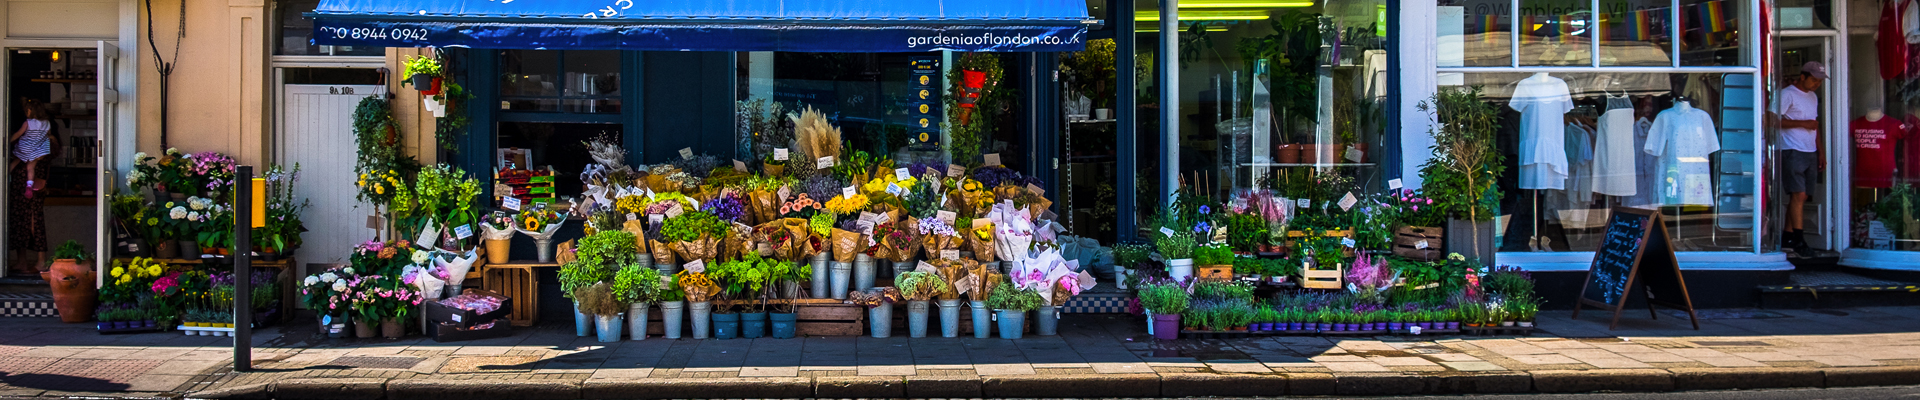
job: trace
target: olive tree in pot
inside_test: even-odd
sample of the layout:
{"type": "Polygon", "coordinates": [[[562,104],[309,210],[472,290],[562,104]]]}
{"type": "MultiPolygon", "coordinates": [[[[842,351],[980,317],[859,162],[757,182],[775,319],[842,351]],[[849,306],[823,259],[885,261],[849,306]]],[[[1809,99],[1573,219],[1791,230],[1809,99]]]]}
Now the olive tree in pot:
{"type": "Polygon", "coordinates": [[[1492,218],[1498,214],[1498,203],[1503,195],[1496,182],[1503,172],[1502,156],[1495,147],[1494,135],[1498,128],[1499,112],[1497,107],[1481,99],[1481,88],[1476,87],[1469,89],[1440,90],[1430,100],[1419,103],[1419,109],[1434,119],[1432,133],[1434,157],[1421,167],[1422,192],[1439,203],[1432,205],[1448,214],[1447,250],[1489,264],[1493,262],[1494,251],[1492,218]]]}

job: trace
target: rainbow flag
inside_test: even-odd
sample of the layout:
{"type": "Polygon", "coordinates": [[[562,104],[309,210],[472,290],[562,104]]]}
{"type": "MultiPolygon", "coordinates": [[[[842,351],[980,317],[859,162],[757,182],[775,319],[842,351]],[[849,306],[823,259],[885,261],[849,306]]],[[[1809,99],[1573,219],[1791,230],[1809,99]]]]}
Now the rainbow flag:
{"type": "Polygon", "coordinates": [[[1495,14],[1488,14],[1481,17],[1481,26],[1483,34],[1483,43],[1492,43],[1496,42],[1496,37],[1495,32],[1499,32],[1498,27],[1498,22],[1499,16],[1495,14]]]}
{"type": "Polygon", "coordinates": [[[1633,12],[1628,21],[1631,27],[1629,30],[1634,41],[1648,41],[1653,37],[1652,33],[1651,12],[1648,10],[1639,10],[1633,12]]]}
{"type": "Polygon", "coordinates": [[[1699,15],[1702,17],[1702,26],[1710,32],[1718,33],[1723,32],[1728,30],[1727,20],[1728,20],[1724,5],[1722,1],[1710,1],[1700,5],[1699,15]]]}
{"type": "Polygon", "coordinates": [[[1578,18],[1573,15],[1561,15],[1555,23],[1556,27],[1557,43],[1564,44],[1573,44],[1575,38],[1573,22],[1578,18]]]}
{"type": "Polygon", "coordinates": [[[1532,15],[1521,15],[1520,36],[1521,44],[1526,44],[1535,43],[1539,41],[1538,37],[1535,32],[1538,27],[1536,23],[1536,16],[1532,15]]]}

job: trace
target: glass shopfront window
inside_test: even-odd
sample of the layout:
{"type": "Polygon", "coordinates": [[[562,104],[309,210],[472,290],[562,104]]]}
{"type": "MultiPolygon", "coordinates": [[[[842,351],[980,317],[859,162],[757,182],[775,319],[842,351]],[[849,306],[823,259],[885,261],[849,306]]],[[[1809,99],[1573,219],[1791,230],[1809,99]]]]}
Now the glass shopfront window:
{"type": "Polygon", "coordinates": [[[1178,171],[1183,181],[1221,196],[1231,189],[1256,188],[1276,189],[1289,198],[1315,198],[1307,193],[1290,193],[1316,171],[1341,175],[1363,189],[1385,187],[1377,162],[1382,156],[1387,87],[1387,3],[1379,0],[1335,0],[1290,7],[1256,8],[1200,8],[1208,2],[1181,2],[1182,26],[1178,76],[1181,115],[1178,171]]]}
{"type": "Polygon", "coordinates": [[[1757,169],[1750,74],[1663,73],[1465,73],[1463,86],[1480,87],[1483,100],[1498,105],[1501,112],[1495,146],[1506,156],[1505,172],[1498,184],[1503,193],[1496,228],[1498,252],[1590,252],[1598,249],[1606,220],[1614,206],[1662,211],[1677,251],[1753,251],[1757,169]]]}
{"type": "Polygon", "coordinates": [[[619,114],[621,110],[620,72],[621,68],[620,52],[610,50],[565,51],[531,50],[505,50],[500,52],[500,65],[501,111],[560,112],[590,114],[619,114]]]}
{"type": "Polygon", "coordinates": [[[1593,56],[1598,50],[1600,66],[1716,66],[1743,65],[1739,32],[1749,5],[1737,0],[1681,0],[1677,8],[1669,0],[1604,0],[1596,4],[1590,0],[1439,0],[1436,16],[1440,67],[1537,66],[1586,66],[1595,64],[1593,56]],[[1676,31],[1681,41],[1676,50],[1674,40],[1676,31]],[[1681,53],[1676,65],[1674,55],[1677,49],[1681,53]]]}

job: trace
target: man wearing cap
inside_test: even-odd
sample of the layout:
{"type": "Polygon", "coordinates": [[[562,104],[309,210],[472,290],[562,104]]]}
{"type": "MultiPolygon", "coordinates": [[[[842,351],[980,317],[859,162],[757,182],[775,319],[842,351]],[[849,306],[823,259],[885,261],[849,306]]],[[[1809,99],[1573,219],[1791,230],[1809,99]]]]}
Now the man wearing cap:
{"type": "Polygon", "coordinates": [[[1782,237],[1782,247],[1793,249],[1797,256],[1811,258],[1813,251],[1804,238],[1804,210],[1810,186],[1820,180],[1820,174],[1825,165],[1825,157],[1820,147],[1819,130],[1819,98],[1815,93],[1829,76],[1825,66],[1818,62],[1806,62],[1798,74],[1776,97],[1770,113],[1778,122],[1780,137],[1781,180],[1785,190],[1790,196],[1785,227],[1782,237]]]}

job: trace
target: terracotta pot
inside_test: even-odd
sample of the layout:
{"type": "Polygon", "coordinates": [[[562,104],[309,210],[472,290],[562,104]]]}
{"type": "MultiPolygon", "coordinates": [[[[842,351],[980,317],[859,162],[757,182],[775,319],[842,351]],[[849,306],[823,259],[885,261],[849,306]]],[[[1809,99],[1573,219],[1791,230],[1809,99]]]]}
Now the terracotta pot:
{"type": "Polygon", "coordinates": [[[405,335],[405,325],[395,318],[386,318],[381,321],[380,326],[381,335],[386,338],[399,338],[405,335]]]}
{"type": "Polygon", "coordinates": [[[1283,144],[1278,147],[1276,154],[1276,162],[1283,164],[1294,164],[1300,162],[1301,152],[1300,145],[1296,144],[1283,144]]]}
{"type": "Polygon", "coordinates": [[[1317,144],[1300,144],[1300,150],[1299,163],[1304,163],[1308,164],[1317,163],[1319,159],[1318,146],[1317,144]]]}
{"type": "Polygon", "coordinates": [[[152,244],[153,258],[160,259],[173,259],[179,257],[177,242],[172,240],[163,240],[152,244]]]}
{"type": "Polygon", "coordinates": [[[94,284],[95,272],[88,266],[80,264],[75,259],[58,259],[53,262],[48,271],[40,273],[42,279],[48,282],[51,287],[56,308],[62,321],[68,323],[86,322],[91,320],[97,303],[98,290],[94,284]]]}
{"type": "Polygon", "coordinates": [[[376,334],[376,321],[364,320],[354,320],[355,337],[360,338],[373,338],[376,334]]]}

